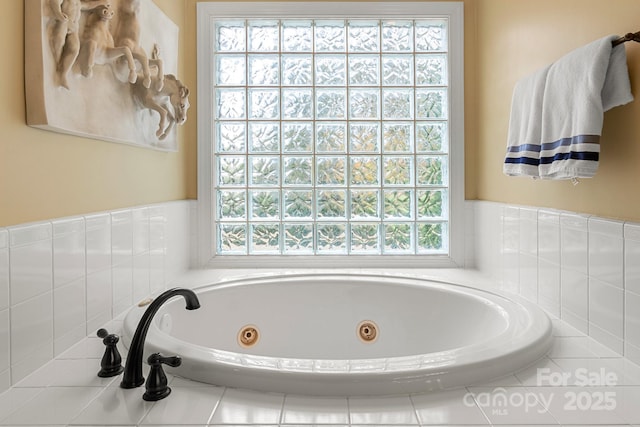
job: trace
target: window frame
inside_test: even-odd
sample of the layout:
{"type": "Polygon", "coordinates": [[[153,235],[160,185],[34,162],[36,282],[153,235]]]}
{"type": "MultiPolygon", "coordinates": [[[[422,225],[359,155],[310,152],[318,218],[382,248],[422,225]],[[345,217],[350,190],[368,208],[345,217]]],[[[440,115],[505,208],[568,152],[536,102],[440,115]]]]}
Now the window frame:
{"type": "Polygon", "coordinates": [[[197,148],[198,186],[196,248],[197,255],[194,260],[198,268],[290,268],[294,267],[333,268],[349,268],[397,267],[402,268],[463,267],[465,250],[464,179],[464,62],[463,2],[393,2],[340,2],[338,9],[335,2],[197,2],[197,85],[199,89],[197,95],[197,148]],[[374,19],[412,19],[420,16],[445,18],[449,20],[448,48],[449,62],[449,100],[448,104],[449,140],[449,254],[437,254],[330,255],[215,255],[214,195],[214,152],[212,143],[214,134],[213,109],[213,64],[214,20],[222,18],[259,19],[288,19],[292,18],[325,19],[369,18],[374,19]]]}

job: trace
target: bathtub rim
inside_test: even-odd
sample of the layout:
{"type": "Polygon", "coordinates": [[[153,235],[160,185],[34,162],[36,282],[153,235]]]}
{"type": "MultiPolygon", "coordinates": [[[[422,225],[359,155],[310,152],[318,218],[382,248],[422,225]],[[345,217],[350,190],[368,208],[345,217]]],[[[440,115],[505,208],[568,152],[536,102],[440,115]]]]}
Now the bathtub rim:
{"type": "MultiPolygon", "coordinates": [[[[408,281],[414,286],[434,285],[440,288],[453,288],[458,292],[496,299],[511,307],[508,312],[517,322],[511,322],[505,331],[481,344],[474,344],[434,353],[369,359],[304,359],[256,355],[213,349],[182,341],[161,331],[154,321],[149,331],[145,354],[175,347],[177,354],[188,347],[191,351],[182,351],[200,372],[215,359],[216,377],[224,384],[224,378],[233,376],[235,384],[240,376],[245,376],[246,380],[240,386],[265,391],[294,391],[304,394],[335,395],[334,391],[324,393],[346,376],[350,379],[343,385],[345,395],[359,395],[378,394],[369,392],[367,384],[386,378],[393,384],[389,393],[425,391],[472,384],[521,369],[541,358],[548,352],[553,339],[550,319],[541,308],[519,296],[491,289],[484,289],[454,280],[398,274],[359,272],[304,272],[282,273],[224,279],[213,283],[192,288],[196,293],[205,291],[272,281],[282,277],[291,280],[309,277],[352,277],[356,279],[370,278],[387,282],[391,280],[408,281]],[[298,390],[294,387],[274,385],[280,381],[272,381],[276,373],[285,383],[307,379],[309,383],[298,390]],[[269,386],[263,387],[254,385],[255,377],[264,378],[269,386]],[[327,369],[331,363],[339,369],[327,369]],[[309,393],[308,384],[315,390],[309,393]],[[363,365],[374,366],[366,370],[363,365]]],[[[139,319],[144,311],[144,307],[138,310],[132,309],[125,319],[125,323],[134,319],[130,314],[137,312],[139,319]]],[[[125,333],[125,344],[130,340],[131,331],[127,335],[127,328],[123,328],[125,333]]]]}

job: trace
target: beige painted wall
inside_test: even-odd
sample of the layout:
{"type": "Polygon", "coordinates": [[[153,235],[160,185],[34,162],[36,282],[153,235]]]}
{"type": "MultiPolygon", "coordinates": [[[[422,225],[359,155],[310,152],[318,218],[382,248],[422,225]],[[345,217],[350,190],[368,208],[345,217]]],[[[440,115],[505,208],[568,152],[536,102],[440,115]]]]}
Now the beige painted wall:
{"type": "MultiPolygon", "coordinates": [[[[610,111],[605,116],[600,169],[594,179],[582,181],[576,188],[568,182],[545,182],[505,176],[501,173],[513,85],[520,78],[571,50],[602,36],[640,30],[640,2],[634,0],[570,0],[465,0],[465,156],[466,198],[564,209],[610,217],[640,221],[640,201],[636,188],[640,178],[640,101],[610,111]]],[[[196,0],[154,0],[180,27],[181,64],[178,76],[192,89],[190,98],[192,106],[188,122],[179,130],[179,153],[163,153],[117,144],[41,131],[26,126],[24,109],[23,2],[19,0],[6,1],[4,12],[0,17],[0,43],[9,61],[0,61],[0,92],[3,96],[0,107],[0,226],[155,202],[197,197],[196,56],[196,0]]],[[[637,92],[640,76],[640,44],[628,42],[627,47],[633,91],[637,92]]]]}
{"type": "MultiPolygon", "coordinates": [[[[640,221],[640,99],[606,113],[601,143],[600,166],[595,178],[582,180],[576,187],[567,181],[536,181],[526,178],[505,177],[502,173],[512,89],[517,80],[543,66],[556,60],[564,54],[593,40],[611,34],[623,34],[640,30],[640,3],[636,0],[537,0],[533,1],[511,0],[476,0],[478,29],[477,44],[477,140],[477,158],[468,160],[477,164],[477,199],[570,210],[612,218],[640,221]]],[[[640,98],[640,43],[626,43],[633,94],[640,98]]]]}
{"type": "MultiPolygon", "coordinates": [[[[24,0],[3,1],[3,12],[0,16],[0,41],[4,58],[0,63],[0,92],[2,96],[0,103],[0,227],[34,221],[149,203],[183,199],[195,196],[195,188],[190,192],[188,181],[189,161],[195,151],[195,139],[190,139],[186,129],[178,130],[179,152],[166,153],[124,145],[48,132],[26,126],[24,87],[24,0]]],[[[155,0],[156,4],[184,31],[185,7],[183,1],[169,0],[155,0]]],[[[195,82],[181,77],[186,67],[181,63],[178,75],[189,87],[195,87],[195,82]]],[[[184,126],[196,126],[194,120],[184,126]]],[[[184,43],[181,36],[181,52],[184,43]]]]}

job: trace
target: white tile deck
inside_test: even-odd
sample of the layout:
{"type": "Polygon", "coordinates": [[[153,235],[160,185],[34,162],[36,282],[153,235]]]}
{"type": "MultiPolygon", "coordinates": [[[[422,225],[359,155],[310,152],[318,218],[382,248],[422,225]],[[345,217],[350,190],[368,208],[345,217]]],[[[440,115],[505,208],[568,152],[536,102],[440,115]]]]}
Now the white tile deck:
{"type": "MultiPolygon", "coordinates": [[[[556,426],[599,425],[640,425],[640,367],[587,336],[561,320],[553,318],[555,343],[549,354],[535,364],[512,374],[489,382],[443,392],[382,397],[316,397],[268,393],[220,387],[169,376],[172,394],[164,400],[152,403],[143,401],[144,387],[126,391],[118,387],[121,378],[103,379],[97,377],[103,350],[102,340],[96,337],[86,338],[0,395],[0,426],[75,426],[164,426],[245,426],[330,426],[334,427],[397,426],[455,426],[552,425],[556,426]]],[[[105,325],[109,331],[119,333],[122,325],[121,319],[105,325]]],[[[120,343],[123,360],[127,354],[120,343]]]]}
{"type": "Polygon", "coordinates": [[[142,401],[143,388],[124,390],[118,387],[119,379],[101,379],[96,377],[102,349],[98,338],[88,338],[40,369],[0,396],[0,426],[176,426],[406,426],[571,425],[640,425],[640,367],[605,348],[559,320],[554,319],[554,329],[557,343],[547,358],[514,374],[491,382],[443,392],[383,397],[311,397],[226,388],[170,377],[172,393],[167,399],[153,403],[142,401]]]}

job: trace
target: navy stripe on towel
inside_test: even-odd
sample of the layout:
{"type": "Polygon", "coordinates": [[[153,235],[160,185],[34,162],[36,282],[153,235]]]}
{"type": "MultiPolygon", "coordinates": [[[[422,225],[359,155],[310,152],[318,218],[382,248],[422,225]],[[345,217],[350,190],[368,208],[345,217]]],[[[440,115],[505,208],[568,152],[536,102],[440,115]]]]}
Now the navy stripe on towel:
{"type": "Polygon", "coordinates": [[[550,164],[556,161],[570,160],[597,161],[599,160],[599,153],[595,152],[570,152],[568,153],[559,153],[553,156],[537,159],[528,157],[510,158],[505,158],[505,163],[510,164],[525,164],[535,166],[542,164],[550,164]]]}
{"type": "Polygon", "coordinates": [[[563,138],[553,142],[545,143],[540,145],[536,144],[524,144],[516,146],[509,146],[507,150],[512,153],[524,151],[535,152],[539,152],[545,150],[550,150],[557,149],[558,147],[589,143],[599,143],[600,135],[579,135],[573,137],[563,138]]]}
{"type": "Polygon", "coordinates": [[[516,146],[512,146],[508,147],[508,152],[512,153],[517,152],[527,151],[532,152],[540,152],[541,150],[541,145],[533,144],[521,144],[523,145],[516,146]]]}
{"type": "Polygon", "coordinates": [[[514,157],[506,156],[504,164],[518,164],[534,166],[546,165],[551,164],[557,161],[576,160],[581,161],[599,161],[599,150],[595,151],[584,151],[585,147],[578,147],[582,144],[598,144],[600,135],[579,135],[573,137],[563,138],[556,141],[539,145],[533,144],[525,144],[518,146],[512,146],[508,147],[508,153],[521,153],[520,156],[514,157]],[[538,158],[524,155],[526,152],[533,153],[540,153],[543,151],[550,152],[551,155],[538,158]],[[569,147],[569,150],[564,149],[563,152],[556,152],[562,147],[569,147]]]}

